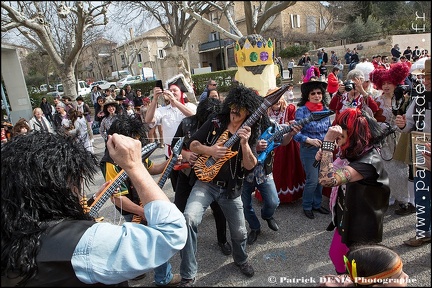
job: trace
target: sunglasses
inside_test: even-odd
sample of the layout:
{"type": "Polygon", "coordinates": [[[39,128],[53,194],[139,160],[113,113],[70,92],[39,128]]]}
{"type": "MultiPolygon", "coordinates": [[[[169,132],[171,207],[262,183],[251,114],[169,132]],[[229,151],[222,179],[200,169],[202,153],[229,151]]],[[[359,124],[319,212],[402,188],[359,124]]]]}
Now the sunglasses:
{"type": "Polygon", "coordinates": [[[322,92],[312,92],[309,94],[313,96],[314,95],[322,95],[322,92]]]}

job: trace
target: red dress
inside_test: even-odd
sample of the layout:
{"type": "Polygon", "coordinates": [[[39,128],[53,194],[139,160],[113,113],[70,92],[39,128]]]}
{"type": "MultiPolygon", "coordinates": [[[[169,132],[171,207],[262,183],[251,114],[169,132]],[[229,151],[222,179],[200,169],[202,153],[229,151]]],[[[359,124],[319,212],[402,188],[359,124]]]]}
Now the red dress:
{"type": "MultiPolygon", "coordinates": [[[[299,143],[293,140],[291,140],[287,146],[278,146],[274,151],[273,175],[280,202],[281,203],[290,203],[302,197],[306,177],[300,158],[299,143]]],[[[290,121],[295,119],[295,114],[296,106],[289,103],[285,110],[276,114],[273,110],[269,109],[269,117],[271,118],[280,124],[289,124],[290,121]]],[[[258,200],[263,201],[259,191],[256,191],[255,196],[258,200]]]]}

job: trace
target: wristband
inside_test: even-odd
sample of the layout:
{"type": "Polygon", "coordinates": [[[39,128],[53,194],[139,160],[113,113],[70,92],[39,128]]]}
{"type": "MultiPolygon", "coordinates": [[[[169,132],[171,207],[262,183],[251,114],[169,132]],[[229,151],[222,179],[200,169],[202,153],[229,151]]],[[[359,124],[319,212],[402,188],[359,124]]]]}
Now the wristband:
{"type": "Polygon", "coordinates": [[[322,144],[321,149],[324,151],[328,151],[333,152],[335,148],[335,146],[334,142],[328,141],[323,141],[322,144]]]}

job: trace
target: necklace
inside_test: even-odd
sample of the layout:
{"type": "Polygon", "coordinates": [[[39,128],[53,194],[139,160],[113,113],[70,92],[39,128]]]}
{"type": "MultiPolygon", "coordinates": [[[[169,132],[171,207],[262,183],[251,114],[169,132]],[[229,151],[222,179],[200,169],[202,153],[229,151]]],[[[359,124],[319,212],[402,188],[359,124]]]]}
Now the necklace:
{"type": "Polygon", "coordinates": [[[230,161],[234,159],[234,158],[232,158],[229,160],[230,162],[229,164],[231,176],[232,176],[231,179],[235,179],[236,175],[237,168],[238,164],[237,166],[238,156],[239,154],[241,149],[241,145],[239,145],[238,152],[236,156],[235,155],[235,161],[230,161]],[[234,173],[232,170],[232,162],[234,162],[234,173]]]}
{"type": "Polygon", "coordinates": [[[395,97],[394,95],[391,99],[391,106],[393,111],[398,111],[402,105],[403,103],[403,98],[401,98],[398,102],[395,97]]]}

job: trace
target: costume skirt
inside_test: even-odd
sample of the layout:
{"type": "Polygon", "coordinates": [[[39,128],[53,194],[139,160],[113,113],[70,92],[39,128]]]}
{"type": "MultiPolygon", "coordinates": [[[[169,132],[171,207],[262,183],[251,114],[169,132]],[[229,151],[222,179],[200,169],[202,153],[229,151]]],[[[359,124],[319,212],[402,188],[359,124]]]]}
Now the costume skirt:
{"type": "MultiPolygon", "coordinates": [[[[300,158],[299,143],[293,140],[288,145],[275,148],[274,152],[273,175],[278,195],[281,203],[290,203],[302,197],[306,177],[300,158]]],[[[256,191],[255,196],[259,201],[263,201],[259,191],[256,191]]]]}

